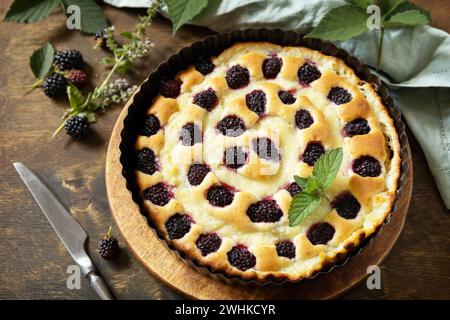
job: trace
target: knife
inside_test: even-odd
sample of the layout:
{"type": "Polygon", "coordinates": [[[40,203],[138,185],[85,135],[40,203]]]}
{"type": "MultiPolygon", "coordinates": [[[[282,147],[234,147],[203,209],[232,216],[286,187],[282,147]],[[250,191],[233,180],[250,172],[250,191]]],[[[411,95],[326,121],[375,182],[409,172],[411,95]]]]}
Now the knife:
{"type": "Polygon", "coordinates": [[[114,299],[104,280],[96,273],[96,268],[92,261],[86,252],[85,245],[88,236],[76,220],[72,217],[68,211],[45,184],[30,170],[26,166],[16,161],[13,165],[43,212],[46,217],[72,257],[81,269],[82,274],[87,278],[94,289],[101,299],[106,300],[110,300],[114,299]]]}

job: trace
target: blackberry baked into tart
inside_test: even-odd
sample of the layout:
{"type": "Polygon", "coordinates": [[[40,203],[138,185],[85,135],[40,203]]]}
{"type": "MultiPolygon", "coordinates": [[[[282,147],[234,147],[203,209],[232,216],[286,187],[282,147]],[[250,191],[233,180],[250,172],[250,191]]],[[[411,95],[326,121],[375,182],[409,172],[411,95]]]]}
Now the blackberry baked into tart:
{"type": "Polygon", "coordinates": [[[297,46],[281,46],[265,42],[243,42],[231,46],[216,57],[202,59],[170,79],[161,81],[158,95],[151,101],[145,117],[140,120],[134,155],[135,182],[146,213],[160,235],[184,256],[213,271],[247,280],[287,279],[293,281],[312,276],[347,254],[378,229],[392,210],[397,195],[401,164],[400,145],[394,122],[372,84],[362,80],[340,59],[309,48],[297,46]],[[326,200],[297,226],[289,226],[288,211],[292,198],[302,189],[294,180],[294,176],[309,177],[315,163],[326,151],[339,147],[343,149],[343,159],[337,176],[325,193],[326,200]]]}

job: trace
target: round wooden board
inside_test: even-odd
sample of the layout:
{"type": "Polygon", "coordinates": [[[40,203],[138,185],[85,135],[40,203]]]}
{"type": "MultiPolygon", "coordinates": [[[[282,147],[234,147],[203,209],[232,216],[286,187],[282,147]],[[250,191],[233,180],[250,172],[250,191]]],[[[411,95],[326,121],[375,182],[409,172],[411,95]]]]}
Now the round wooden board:
{"type": "Polygon", "coordinates": [[[286,284],[279,286],[264,287],[254,286],[230,285],[203,274],[189,266],[183,261],[158,238],[154,230],[148,226],[146,221],[139,211],[139,207],[132,199],[131,193],[126,187],[126,182],[122,174],[122,166],[119,160],[120,156],[119,146],[121,141],[120,133],[123,127],[123,121],[132,102],[128,102],[122,111],[113,130],[107,153],[106,166],[106,185],[110,208],[119,229],[129,248],[135,256],[151,274],[189,298],[201,299],[333,299],[344,293],[367,277],[367,267],[371,265],[379,265],[389,253],[401,232],[407,215],[412,189],[412,164],[411,153],[408,145],[409,168],[407,173],[408,179],[398,205],[398,210],[392,217],[391,222],[384,226],[379,234],[361,254],[349,260],[345,265],[336,268],[329,273],[319,275],[313,279],[301,281],[297,284],[286,284]]]}

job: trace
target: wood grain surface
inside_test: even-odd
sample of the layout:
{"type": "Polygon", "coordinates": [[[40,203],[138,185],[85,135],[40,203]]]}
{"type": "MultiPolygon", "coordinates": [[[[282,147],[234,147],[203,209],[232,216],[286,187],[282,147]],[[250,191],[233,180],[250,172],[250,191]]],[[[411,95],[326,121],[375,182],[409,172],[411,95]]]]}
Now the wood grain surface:
{"type": "Polygon", "coordinates": [[[112,133],[108,149],[106,161],[106,185],[108,198],[112,215],[123,238],[126,242],[130,250],[149,272],[166,284],[189,298],[202,299],[246,299],[250,300],[261,299],[333,299],[341,296],[366,278],[368,267],[380,264],[389,253],[400,235],[406,220],[412,192],[413,171],[411,153],[408,145],[408,156],[406,161],[409,165],[406,173],[407,179],[398,198],[397,209],[393,214],[389,223],[383,226],[379,233],[365,249],[346,263],[314,278],[302,281],[296,284],[274,285],[269,288],[256,285],[248,286],[237,284],[231,285],[220,279],[214,279],[204,270],[197,272],[170,249],[166,245],[147,224],[146,220],[141,214],[138,206],[133,200],[122,173],[121,154],[119,148],[124,119],[128,113],[128,109],[131,104],[131,99],[125,106],[119,116],[112,133]]]}
{"type": "MultiPolygon", "coordinates": [[[[93,42],[92,37],[63,28],[64,18],[62,12],[56,12],[42,22],[26,25],[0,23],[0,245],[0,299],[97,299],[96,295],[84,279],[80,290],[70,290],[66,288],[67,267],[74,263],[12,167],[12,162],[21,161],[38,173],[55,192],[91,237],[88,245],[91,256],[115,294],[119,299],[177,299],[182,297],[150,275],[128,251],[123,240],[119,238],[122,249],[119,260],[112,264],[103,260],[96,253],[98,240],[113,222],[108,205],[105,187],[105,159],[108,142],[115,122],[121,110],[121,106],[115,106],[99,118],[90,139],[83,142],[73,142],[64,134],[52,139],[51,134],[58,124],[66,102],[48,99],[39,89],[25,96],[23,85],[34,81],[27,61],[33,51],[47,41],[51,41],[59,50],[75,48],[81,51],[88,64],[87,71],[93,84],[99,83],[106,71],[98,62],[107,53],[92,50],[93,42]]],[[[404,230],[389,256],[381,265],[382,290],[368,290],[363,283],[344,295],[343,299],[361,299],[450,298],[450,240],[448,236],[450,217],[442,202],[420,147],[408,131],[414,165],[414,185],[410,209],[404,230]]],[[[181,48],[211,33],[206,28],[184,27],[173,37],[170,23],[159,16],[146,33],[156,44],[153,52],[129,78],[134,83],[140,83],[154,67],[181,48]]],[[[414,2],[432,11],[433,25],[450,32],[450,1],[422,0],[414,2]]],[[[105,5],[106,17],[120,30],[129,30],[137,21],[137,14],[143,14],[143,10],[120,10],[105,5]]],[[[0,16],[3,17],[11,1],[0,1],[0,16]]]]}

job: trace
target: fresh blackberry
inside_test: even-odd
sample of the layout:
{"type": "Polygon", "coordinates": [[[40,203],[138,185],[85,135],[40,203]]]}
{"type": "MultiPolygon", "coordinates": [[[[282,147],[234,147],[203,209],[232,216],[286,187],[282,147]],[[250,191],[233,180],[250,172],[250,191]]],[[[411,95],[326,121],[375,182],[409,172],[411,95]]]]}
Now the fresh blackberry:
{"type": "Polygon", "coordinates": [[[264,137],[260,137],[252,139],[252,145],[253,149],[261,159],[277,162],[280,160],[280,154],[278,149],[271,139],[264,137]]]}
{"type": "Polygon", "coordinates": [[[285,104],[289,105],[295,103],[296,99],[292,93],[288,91],[284,91],[282,90],[278,92],[278,95],[283,104],[285,104]]]}
{"type": "Polygon", "coordinates": [[[320,78],[321,77],[321,73],[317,67],[309,63],[304,63],[299,69],[297,73],[300,82],[305,84],[309,84],[314,81],[320,78]]]}
{"type": "Polygon", "coordinates": [[[161,95],[167,98],[174,98],[178,97],[181,91],[181,86],[182,82],[179,80],[163,80],[165,81],[161,81],[160,87],[160,91],[161,95]]]}
{"type": "Polygon", "coordinates": [[[179,239],[189,232],[191,228],[191,224],[192,220],[188,215],[176,213],[177,214],[172,215],[165,223],[165,227],[168,235],[171,240],[179,239]]]}
{"type": "Polygon", "coordinates": [[[64,128],[67,134],[74,138],[79,138],[83,136],[88,132],[89,128],[89,123],[87,117],[83,116],[71,116],[66,122],[64,126],[64,128]]]}
{"type": "Polygon", "coordinates": [[[105,49],[107,48],[106,44],[107,40],[106,34],[104,30],[99,30],[101,31],[97,31],[95,35],[96,47],[100,46],[101,48],[105,49]]]}
{"type": "Polygon", "coordinates": [[[293,197],[297,194],[302,191],[302,189],[296,182],[291,182],[287,188],[287,190],[290,194],[292,198],[293,197]]]}
{"type": "Polygon", "coordinates": [[[267,103],[266,94],[261,90],[255,90],[245,95],[247,96],[246,97],[246,104],[248,108],[252,111],[256,113],[260,116],[265,112],[266,108],[266,101],[267,103]]]}
{"type": "Polygon", "coordinates": [[[192,164],[190,168],[189,169],[187,176],[189,183],[194,186],[200,185],[203,181],[206,176],[210,171],[209,167],[203,164],[192,164]]]}
{"type": "Polygon", "coordinates": [[[352,168],[355,173],[363,177],[376,177],[380,175],[382,170],[381,166],[378,160],[370,156],[363,156],[356,159],[353,163],[352,168]]]}
{"type": "Polygon", "coordinates": [[[234,146],[230,147],[227,147],[224,152],[223,157],[223,161],[226,167],[227,167],[231,169],[237,169],[243,166],[247,161],[248,156],[244,149],[241,147],[234,146]]]}
{"type": "Polygon", "coordinates": [[[114,260],[117,256],[119,252],[119,247],[117,239],[112,235],[112,227],[109,227],[109,229],[107,233],[104,238],[100,240],[98,248],[100,256],[104,259],[107,260],[114,260]]]}
{"type": "Polygon", "coordinates": [[[226,77],[226,81],[230,89],[238,89],[244,87],[249,83],[250,75],[248,69],[245,68],[239,65],[238,65],[231,67],[227,72],[226,77]]]}
{"type": "Polygon", "coordinates": [[[268,58],[267,58],[263,61],[262,68],[263,73],[265,78],[268,79],[275,79],[280,71],[282,66],[282,59],[276,56],[272,56],[268,58]]]}
{"type": "Polygon", "coordinates": [[[314,120],[309,111],[302,109],[300,110],[298,110],[295,115],[295,120],[296,126],[300,129],[305,129],[311,126],[314,122],[314,120]]]}
{"type": "Polygon", "coordinates": [[[366,119],[360,118],[359,118],[347,123],[344,127],[344,135],[350,137],[352,137],[356,135],[362,135],[366,134],[370,132],[370,127],[366,119]]]}
{"type": "Polygon", "coordinates": [[[215,233],[208,233],[206,234],[201,234],[197,240],[196,243],[197,248],[199,249],[202,255],[202,256],[206,256],[211,253],[215,252],[220,248],[222,241],[222,239],[215,233]]]}
{"type": "Polygon", "coordinates": [[[215,91],[211,88],[208,88],[208,89],[194,95],[193,99],[193,103],[207,110],[207,111],[211,111],[216,105],[218,101],[218,98],[215,91]]]}
{"type": "Polygon", "coordinates": [[[325,149],[321,143],[319,142],[309,142],[302,156],[302,161],[306,163],[310,166],[314,166],[315,162],[319,159],[321,155],[325,153],[325,149]]]}
{"type": "Polygon", "coordinates": [[[64,51],[59,51],[55,53],[54,60],[54,65],[56,65],[60,70],[81,69],[83,66],[84,62],[83,58],[81,54],[78,50],[66,50],[64,51]]]}
{"type": "Polygon", "coordinates": [[[234,193],[227,188],[223,186],[219,185],[214,185],[216,186],[211,186],[208,190],[206,195],[207,199],[212,205],[220,207],[224,207],[230,205],[233,201],[234,197],[234,193]]]}
{"type": "Polygon", "coordinates": [[[236,137],[242,135],[246,130],[246,126],[244,121],[240,118],[234,115],[229,115],[224,118],[217,123],[217,128],[223,135],[232,137],[236,137]]]}
{"type": "Polygon", "coordinates": [[[354,219],[358,214],[361,208],[361,206],[357,199],[348,191],[344,191],[335,197],[330,204],[332,208],[336,209],[338,215],[346,219],[354,219]]]}
{"type": "Polygon", "coordinates": [[[85,73],[81,70],[79,70],[73,69],[68,72],[66,76],[67,81],[71,83],[77,87],[80,88],[86,83],[87,79],[87,77],[85,73]]]}
{"type": "Polygon", "coordinates": [[[144,173],[151,175],[158,170],[158,167],[156,161],[156,157],[154,153],[151,149],[147,148],[143,148],[143,149],[138,151],[136,155],[136,169],[144,173]]]}
{"type": "Polygon", "coordinates": [[[283,215],[282,211],[274,199],[265,199],[250,205],[246,212],[247,215],[252,222],[259,223],[271,223],[279,221],[283,215]]]}
{"type": "Polygon", "coordinates": [[[159,206],[163,206],[167,204],[170,200],[172,196],[170,191],[169,191],[167,186],[163,183],[162,182],[157,184],[156,184],[148,188],[143,191],[143,195],[144,199],[148,200],[154,204],[159,206]]]}
{"type": "Polygon", "coordinates": [[[282,241],[279,241],[276,245],[276,249],[278,256],[285,257],[291,259],[295,258],[296,254],[296,250],[295,246],[292,241],[286,240],[282,241]]]}
{"type": "Polygon", "coordinates": [[[227,254],[228,260],[231,265],[242,271],[245,271],[255,266],[256,264],[256,257],[248,250],[246,246],[242,245],[235,245],[227,254]]]}
{"type": "Polygon", "coordinates": [[[66,92],[66,88],[67,82],[66,78],[62,75],[57,73],[54,73],[45,79],[43,85],[43,90],[46,95],[51,98],[54,98],[63,96],[66,92]]]}
{"type": "Polygon", "coordinates": [[[153,114],[148,114],[150,115],[147,115],[141,128],[140,133],[145,136],[150,136],[154,135],[158,132],[161,127],[160,121],[159,121],[158,117],[153,114]]]}
{"type": "Polygon", "coordinates": [[[352,98],[351,94],[345,89],[340,87],[332,87],[329,92],[327,98],[331,101],[338,105],[344,104],[349,102],[353,99],[352,98]]]}
{"type": "Polygon", "coordinates": [[[192,146],[197,143],[201,143],[202,141],[202,133],[198,125],[193,123],[188,123],[182,127],[181,134],[179,138],[181,142],[184,146],[192,146]]]}
{"type": "Polygon", "coordinates": [[[206,75],[210,73],[214,70],[215,66],[211,61],[210,59],[199,59],[194,65],[194,66],[196,70],[204,75],[206,75]]]}
{"type": "Polygon", "coordinates": [[[307,237],[312,244],[315,245],[321,244],[325,244],[333,238],[335,231],[334,227],[328,223],[324,222],[325,223],[317,223],[311,226],[310,227],[307,232],[307,237]]]}

